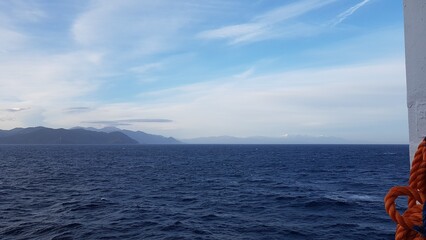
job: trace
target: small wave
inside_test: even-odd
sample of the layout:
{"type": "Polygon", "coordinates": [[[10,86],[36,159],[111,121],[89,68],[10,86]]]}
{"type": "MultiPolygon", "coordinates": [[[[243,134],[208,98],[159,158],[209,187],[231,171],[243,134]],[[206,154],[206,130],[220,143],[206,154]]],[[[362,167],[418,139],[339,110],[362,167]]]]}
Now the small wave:
{"type": "Polygon", "coordinates": [[[6,235],[4,236],[10,235],[14,236],[19,235],[26,233],[27,226],[26,228],[26,226],[18,225],[20,226],[16,226],[7,228],[2,232],[1,231],[1,235],[6,235]]]}
{"type": "Polygon", "coordinates": [[[197,201],[197,198],[195,197],[184,197],[180,199],[182,202],[192,202],[197,201]]]}
{"type": "MultiPolygon", "coordinates": [[[[54,223],[33,222],[27,223],[20,224],[16,226],[10,227],[1,232],[0,233],[1,236],[11,236],[36,235],[41,236],[47,234],[56,234],[60,233],[62,234],[66,231],[81,228],[83,225],[79,223],[73,223],[62,225],[54,223]]],[[[54,239],[68,239],[66,238],[57,236],[57,238],[51,238],[54,239]]]]}
{"type": "Polygon", "coordinates": [[[83,205],[82,205],[71,208],[70,211],[82,211],[93,210],[101,208],[105,206],[104,204],[98,203],[91,203],[83,205]]]}
{"type": "Polygon", "coordinates": [[[325,197],[312,200],[308,201],[305,203],[303,204],[307,207],[312,208],[324,207],[337,206],[350,206],[354,204],[354,202],[351,202],[342,197],[330,195],[331,196],[325,196],[325,197]]]}
{"type": "Polygon", "coordinates": [[[335,229],[344,228],[350,228],[354,229],[358,227],[360,227],[360,225],[359,224],[351,223],[336,223],[328,226],[327,227],[335,229]]]}
{"type": "Polygon", "coordinates": [[[324,198],[335,201],[340,202],[350,203],[367,202],[374,202],[383,201],[379,198],[371,195],[362,194],[346,193],[336,193],[338,192],[331,194],[325,196],[324,198]]]}
{"type": "Polygon", "coordinates": [[[56,230],[56,226],[45,226],[47,227],[43,227],[33,232],[33,234],[40,235],[38,234],[43,234],[55,231],[56,230]]]}
{"type": "Polygon", "coordinates": [[[70,202],[65,202],[61,204],[64,206],[74,205],[79,203],[79,201],[68,201],[70,202]]]}
{"type": "MultiPolygon", "coordinates": [[[[409,149],[392,147],[337,146],[296,148],[289,146],[259,147],[258,155],[247,157],[233,157],[245,151],[244,147],[229,147],[217,146],[141,147],[135,148],[127,147],[125,151],[120,148],[91,147],[86,149],[70,147],[63,147],[34,154],[37,148],[17,149],[7,154],[18,156],[16,161],[2,161],[7,173],[0,176],[0,213],[0,239],[207,239],[364,239],[375,240],[392,238],[395,226],[382,208],[383,186],[392,186],[407,181],[406,166],[399,158],[409,149]],[[280,152],[276,157],[269,154],[275,150],[280,152]],[[315,161],[311,160],[312,154],[317,154],[315,161]],[[62,182],[51,176],[61,176],[62,182]],[[393,173],[390,169],[400,169],[393,173]],[[301,179],[299,173],[305,176],[301,179]],[[29,158],[32,153],[35,157],[29,158]]],[[[0,151],[0,159],[8,159],[4,151],[0,151]]]]}
{"type": "Polygon", "coordinates": [[[145,227],[158,225],[158,223],[153,221],[143,221],[141,224],[142,227],[145,227]]]}
{"type": "Polygon", "coordinates": [[[368,195],[354,194],[353,195],[349,195],[348,198],[348,199],[356,201],[371,202],[381,202],[382,200],[376,197],[368,195]]]}
{"type": "Polygon", "coordinates": [[[183,222],[177,221],[172,224],[165,226],[161,228],[161,231],[177,231],[185,229],[185,228],[182,223],[183,222]]]}
{"type": "Polygon", "coordinates": [[[201,217],[202,220],[207,221],[211,221],[219,219],[219,218],[220,217],[215,214],[207,214],[209,215],[205,215],[201,217]]]}
{"type": "Polygon", "coordinates": [[[299,196],[285,195],[282,195],[275,197],[275,200],[278,201],[294,201],[299,199],[303,199],[305,197],[299,196]]]}
{"type": "Polygon", "coordinates": [[[397,153],[393,152],[386,152],[382,153],[382,155],[397,155],[397,153]]]}
{"type": "Polygon", "coordinates": [[[252,225],[238,228],[238,231],[243,234],[246,233],[252,232],[261,233],[267,233],[265,234],[271,233],[278,232],[278,228],[276,226],[261,224],[257,225],[252,225]]]}
{"type": "Polygon", "coordinates": [[[64,225],[51,224],[48,226],[42,227],[32,233],[37,235],[42,234],[53,232],[58,232],[81,228],[83,225],[79,223],[72,223],[64,225]]]}
{"type": "Polygon", "coordinates": [[[313,201],[309,201],[304,204],[306,207],[311,208],[325,207],[336,206],[350,206],[351,204],[346,202],[334,201],[315,200],[314,200],[313,201]]]}
{"type": "Polygon", "coordinates": [[[280,234],[288,237],[298,237],[299,240],[299,237],[303,237],[304,239],[310,235],[308,234],[303,231],[288,229],[290,230],[284,230],[280,231],[280,234]]]}
{"type": "Polygon", "coordinates": [[[63,233],[58,235],[57,235],[52,238],[52,240],[73,240],[74,238],[73,239],[72,234],[68,233],[63,233]]]}
{"type": "Polygon", "coordinates": [[[198,229],[194,229],[193,231],[192,229],[192,233],[199,235],[211,235],[211,233],[207,231],[198,229]]]}

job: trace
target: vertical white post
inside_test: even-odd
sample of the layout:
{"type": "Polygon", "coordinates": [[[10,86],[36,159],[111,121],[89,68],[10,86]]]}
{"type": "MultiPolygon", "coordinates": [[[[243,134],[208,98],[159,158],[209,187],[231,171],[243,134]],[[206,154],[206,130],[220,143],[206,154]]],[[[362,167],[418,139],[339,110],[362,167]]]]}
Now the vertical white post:
{"type": "Polygon", "coordinates": [[[412,161],[415,152],[418,145],[426,135],[426,0],[404,0],[404,17],[405,39],[406,65],[407,95],[407,100],[409,120],[410,161],[412,161]]]}

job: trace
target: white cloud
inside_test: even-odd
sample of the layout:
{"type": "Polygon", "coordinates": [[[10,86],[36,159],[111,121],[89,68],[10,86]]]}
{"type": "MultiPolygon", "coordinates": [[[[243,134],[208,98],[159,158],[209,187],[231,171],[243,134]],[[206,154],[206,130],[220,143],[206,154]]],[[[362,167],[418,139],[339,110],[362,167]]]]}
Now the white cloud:
{"type": "Polygon", "coordinates": [[[364,0],[359,3],[353,6],[340,14],[332,21],[331,26],[335,26],[339,24],[354,13],[360,8],[369,2],[371,1],[369,0],[364,0]]]}
{"type": "Polygon", "coordinates": [[[6,111],[11,112],[18,112],[30,109],[31,108],[25,107],[14,107],[6,109],[6,111]]]}
{"type": "Polygon", "coordinates": [[[282,38],[288,38],[303,37],[315,35],[337,25],[342,22],[360,8],[371,0],[364,0],[340,14],[330,23],[319,23],[315,25],[304,23],[300,21],[289,21],[301,16],[312,11],[316,10],[336,2],[336,0],[303,0],[277,8],[266,13],[255,17],[250,21],[246,23],[232,25],[226,26],[211,30],[200,32],[197,36],[203,39],[225,39],[231,44],[235,44],[260,41],[269,39],[282,38]]]}
{"type": "Polygon", "coordinates": [[[132,67],[130,70],[130,71],[138,74],[143,74],[152,71],[158,70],[162,68],[164,64],[165,63],[159,62],[152,62],[154,63],[149,63],[135,67],[132,67]]]}
{"type": "Polygon", "coordinates": [[[21,24],[32,23],[38,22],[47,17],[46,13],[42,11],[40,7],[32,1],[25,1],[18,0],[14,1],[0,1],[0,53],[6,53],[14,51],[23,49],[31,43],[31,36],[19,30],[17,26],[21,24]]]}
{"type": "Polygon", "coordinates": [[[92,1],[89,10],[81,14],[75,21],[71,30],[73,37],[78,44],[85,47],[99,48],[128,54],[131,53],[138,55],[146,55],[163,52],[167,50],[174,49],[184,36],[177,33],[183,30],[191,20],[191,14],[188,10],[176,11],[176,3],[168,1],[151,1],[121,0],[119,1],[92,1]]]}
{"type": "Polygon", "coordinates": [[[311,26],[301,23],[294,23],[287,25],[282,24],[287,20],[292,19],[335,2],[335,0],[303,0],[277,8],[264,14],[254,17],[251,21],[247,23],[227,26],[202,32],[198,34],[198,37],[206,39],[228,39],[231,44],[234,44],[246,42],[251,42],[280,37],[290,37],[314,34],[317,30],[311,26]]]}
{"type": "Polygon", "coordinates": [[[241,73],[234,75],[235,79],[236,78],[244,79],[249,77],[253,75],[255,71],[255,69],[254,68],[250,68],[245,71],[241,73]]]}
{"type": "Polygon", "coordinates": [[[93,110],[89,107],[69,107],[67,108],[66,108],[63,110],[67,113],[75,113],[89,111],[93,110]]]}
{"type": "MultiPolygon", "coordinates": [[[[41,125],[53,127],[73,127],[85,122],[104,123],[127,120],[130,129],[140,130],[183,138],[213,135],[231,135],[242,136],[259,135],[278,136],[284,132],[289,134],[332,135],[345,138],[376,138],[379,133],[390,132],[380,129],[387,122],[406,124],[405,115],[404,65],[402,61],[384,61],[339,67],[331,66],[320,69],[305,69],[274,74],[260,74],[262,68],[247,62],[241,64],[254,66],[238,74],[232,73],[222,79],[167,89],[167,82],[154,87],[163,90],[141,93],[139,97],[131,96],[118,103],[110,99],[106,100],[94,94],[105,81],[118,79],[125,82],[117,91],[133,84],[125,81],[127,76],[135,79],[141,75],[145,81],[153,81],[162,74],[173,77],[168,68],[178,71],[190,64],[184,48],[175,58],[163,54],[169,50],[174,49],[189,38],[188,29],[194,26],[193,21],[203,22],[212,10],[219,12],[232,7],[220,5],[228,2],[186,0],[177,2],[140,0],[102,1],[91,1],[90,6],[71,24],[70,35],[74,44],[68,49],[32,49],[31,31],[17,31],[16,21],[36,22],[46,18],[42,11],[22,10],[16,20],[0,13],[0,54],[0,70],[0,109],[6,110],[0,118],[2,128],[41,125]],[[17,54],[12,51],[21,49],[26,50],[17,54]],[[153,122],[168,119],[160,124],[153,122]],[[136,61],[134,56],[144,56],[136,61]]],[[[321,32],[324,26],[315,26],[291,20],[332,3],[337,0],[302,0],[257,16],[245,23],[231,25],[203,32],[198,35],[206,39],[224,39],[233,44],[257,41],[286,36],[304,36],[321,32]]],[[[337,16],[335,25],[343,21],[365,4],[365,0],[337,16]]],[[[406,135],[397,129],[389,139],[403,139],[406,135]]],[[[337,49],[342,53],[355,52],[346,43],[337,49]]],[[[306,53],[311,56],[316,54],[322,56],[323,52],[306,53]]],[[[364,47],[365,40],[355,44],[364,47]]],[[[202,68],[197,74],[206,74],[202,68]]],[[[193,54],[200,53],[195,49],[193,54]]]]}
{"type": "Polygon", "coordinates": [[[23,34],[19,32],[0,26],[0,53],[6,53],[12,51],[21,49],[24,46],[28,43],[28,38],[23,34]]]}
{"type": "MultiPolygon", "coordinates": [[[[387,60],[360,65],[355,65],[317,69],[306,69],[280,73],[272,75],[250,76],[239,78],[232,77],[216,81],[200,83],[143,94],[143,100],[116,104],[104,104],[92,111],[69,116],[61,124],[71,127],[79,124],[83,118],[86,122],[114,119],[130,119],[135,117],[173,119],[173,122],[152,125],[142,122],[133,122],[126,128],[140,130],[182,138],[216,135],[252,136],[263,135],[279,137],[283,132],[294,134],[326,135],[352,139],[392,142],[400,142],[407,137],[405,129],[406,122],[404,62],[399,60],[391,61],[387,60]],[[394,128],[392,133],[387,133],[382,126],[401,125],[400,130],[394,128]]],[[[48,117],[48,124],[54,124],[60,120],[59,114],[48,117]]]]}
{"type": "Polygon", "coordinates": [[[161,124],[173,122],[172,120],[168,119],[122,119],[118,120],[107,120],[87,121],[83,121],[80,123],[84,124],[88,124],[92,126],[94,126],[93,125],[102,127],[119,126],[130,126],[133,124],[138,123],[142,123],[147,124],[145,123],[161,124]]]}
{"type": "Polygon", "coordinates": [[[63,108],[73,104],[79,98],[85,97],[86,95],[95,91],[99,84],[96,80],[97,66],[91,62],[90,57],[91,53],[80,52],[52,55],[41,55],[29,53],[24,56],[14,56],[10,55],[5,59],[0,59],[0,95],[2,99],[0,106],[1,109],[6,109],[17,110],[9,112],[19,115],[19,121],[3,122],[1,126],[8,126],[12,127],[38,124],[39,125],[44,123],[44,118],[52,112],[62,112],[63,108]],[[29,108],[25,111],[17,111],[25,108],[29,108]],[[19,106],[14,108],[10,108],[10,106],[19,106]]]}
{"type": "Polygon", "coordinates": [[[255,23],[249,23],[245,24],[242,24],[227,26],[212,30],[201,32],[198,37],[209,39],[219,39],[236,38],[235,42],[238,42],[238,39],[251,38],[259,35],[263,33],[265,27],[261,24],[255,23]]]}
{"type": "Polygon", "coordinates": [[[0,93],[3,97],[13,96],[22,100],[30,100],[36,103],[45,103],[82,95],[94,89],[94,81],[89,81],[90,77],[94,75],[95,69],[90,61],[90,56],[83,52],[79,53],[75,53],[54,55],[31,55],[6,59],[0,61],[0,74],[1,72],[0,82],[2,86],[0,93]]]}
{"type": "Polygon", "coordinates": [[[15,0],[11,1],[0,1],[0,16],[1,24],[8,25],[20,22],[27,22],[31,23],[40,21],[47,18],[47,15],[40,7],[35,1],[27,0],[15,0]]]}
{"type": "Polygon", "coordinates": [[[280,7],[261,15],[254,18],[254,22],[259,22],[264,25],[268,25],[276,23],[279,23],[288,19],[294,18],[302,15],[330,4],[337,0],[303,0],[301,1],[297,1],[294,3],[290,4],[280,7]]]}
{"type": "Polygon", "coordinates": [[[173,119],[181,123],[188,137],[197,136],[201,132],[206,135],[223,135],[227,134],[240,136],[261,135],[267,134],[272,135],[283,131],[295,134],[326,134],[349,138],[362,138],[361,134],[368,134],[364,138],[377,138],[361,128],[368,129],[372,126],[380,126],[381,122],[392,121],[401,121],[400,124],[406,124],[405,117],[405,93],[404,66],[403,62],[386,62],[386,63],[357,66],[351,66],[334,69],[314,69],[246,79],[223,83],[199,84],[171,90],[166,95],[173,96],[163,102],[175,103],[170,105],[158,103],[151,110],[161,115],[166,113],[173,119]],[[351,132],[354,128],[357,132],[351,132]]]}

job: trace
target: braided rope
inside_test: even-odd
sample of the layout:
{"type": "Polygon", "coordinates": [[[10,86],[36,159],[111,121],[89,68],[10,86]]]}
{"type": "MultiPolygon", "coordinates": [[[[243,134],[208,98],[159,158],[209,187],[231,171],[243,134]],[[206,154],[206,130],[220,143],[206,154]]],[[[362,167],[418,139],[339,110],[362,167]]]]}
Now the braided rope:
{"type": "Polygon", "coordinates": [[[397,223],[395,238],[397,240],[426,240],[426,208],[423,207],[426,200],[426,138],[419,145],[413,160],[410,172],[409,186],[399,186],[391,188],[385,198],[385,209],[393,221],[397,223]],[[408,196],[408,209],[401,215],[397,209],[395,201],[400,196],[408,196]]]}

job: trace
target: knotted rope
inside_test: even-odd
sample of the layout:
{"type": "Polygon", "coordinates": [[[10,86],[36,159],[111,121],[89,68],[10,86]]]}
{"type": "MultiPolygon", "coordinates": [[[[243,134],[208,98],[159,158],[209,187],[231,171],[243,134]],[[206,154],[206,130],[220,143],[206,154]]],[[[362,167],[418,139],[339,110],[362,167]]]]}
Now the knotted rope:
{"type": "Polygon", "coordinates": [[[397,223],[395,238],[397,240],[426,240],[426,208],[424,208],[424,203],[426,199],[426,138],[419,145],[414,157],[410,171],[409,186],[397,186],[390,189],[384,200],[385,202],[385,209],[393,221],[397,223]],[[396,208],[395,200],[401,196],[408,196],[408,209],[401,215],[396,208]]]}

